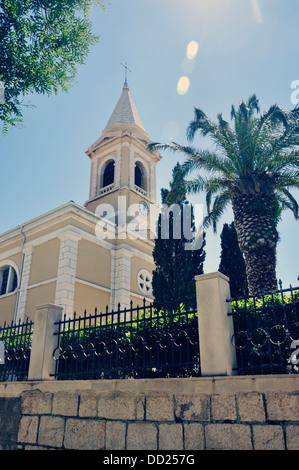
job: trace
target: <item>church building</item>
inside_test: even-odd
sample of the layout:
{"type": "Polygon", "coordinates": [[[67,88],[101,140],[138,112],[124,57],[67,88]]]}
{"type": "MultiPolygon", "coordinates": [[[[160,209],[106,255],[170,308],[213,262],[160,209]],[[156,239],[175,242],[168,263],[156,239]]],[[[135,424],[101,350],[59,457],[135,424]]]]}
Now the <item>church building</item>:
{"type": "Polygon", "coordinates": [[[156,192],[156,166],[161,157],[157,151],[149,152],[148,147],[150,140],[130,95],[128,84],[124,83],[121,95],[102,134],[89,148],[86,153],[90,160],[91,167],[89,197],[84,206],[69,202],[0,235],[0,327],[5,322],[22,321],[27,317],[34,320],[35,307],[49,303],[61,306],[67,317],[72,317],[75,311],[80,316],[86,311],[92,314],[96,308],[101,313],[108,305],[109,310],[128,307],[132,300],[134,305],[141,305],[144,298],[149,302],[153,300],[151,283],[154,266],[152,255],[154,244],[153,227],[157,213],[156,192]]]}

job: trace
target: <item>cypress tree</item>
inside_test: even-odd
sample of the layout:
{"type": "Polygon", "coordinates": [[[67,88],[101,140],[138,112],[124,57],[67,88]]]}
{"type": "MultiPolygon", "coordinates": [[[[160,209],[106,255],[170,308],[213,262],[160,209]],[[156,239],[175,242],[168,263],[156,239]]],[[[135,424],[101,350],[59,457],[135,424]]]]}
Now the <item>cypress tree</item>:
{"type": "Polygon", "coordinates": [[[226,222],[223,226],[221,237],[221,258],[219,268],[218,270],[230,278],[230,289],[232,298],[247,296],[248,294],[248,290],[245,261],[243,255],[239,247],[237,234],[234,222],[229,225],[226,222]]]}
{"type": "MultiPolygon", "coordinates": [[[[187,244],[194,242],[195,238],[195,227],[193,209],[192,205],[186,200],[184,189],[180,198],[176,203],[180,209],[179,217],[176,217],[175,211],[169,211],[169,230],[167,238],[163,238],[163,229],[162,213],[159,214],[157,233],[153,255],[156,268],[153,273],[153,279],[152,284],[155,303],[163,303],[173,301],[181,302],[195,298],[196,294],[194,276],[203,273],[203,265],[206,255],[204,250],[205,242],[205,234],[203,234],[202,244],[199,249],[185,249],[187,244]],[[190,233],[186,239],[183,229],[183,212],[186,208],[188,225],[190,233]],[[181,236],[177,238],[179,231],[181,236]]],[[[167,198],[171,191],[183,184],[183,179],[180,166],[178,163],[173,170],[170,186],[170,191],[166,189],[161,189],[161,195],[162,203],[169,207],[172,205],[167,198]]]]}

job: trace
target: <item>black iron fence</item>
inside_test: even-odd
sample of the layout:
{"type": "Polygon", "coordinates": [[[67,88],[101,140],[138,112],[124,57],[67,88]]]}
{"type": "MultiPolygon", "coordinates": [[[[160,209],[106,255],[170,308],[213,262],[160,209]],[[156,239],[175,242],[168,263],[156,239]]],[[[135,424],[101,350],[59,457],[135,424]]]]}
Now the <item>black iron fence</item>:
{"type": "Polygon", "coordinates": [[[110,312],[89,314],[85,312],[83,316],[70,319],[65,318],[56,324],[58,328],[58,346],[53,354],[56,364],[55,377],[60,380],[81,379],[114,379],[160,377],[175,377],[200,376],[198,324],[195,299],[184,303],[175,302],[165,305],[146,305],[144,300],[142,307],[132,307],[110,312]]]}
{"type": "MultiPolygon", "coordinates": [[[[63,317],[56,325],[55,342],[58,346],[53,353],[55,364],[54,377],[59,380],[86,379],[106,379],[188,377],[201,375],[199,345],[199,338],[206,333],[198,330],[198,313],[196,307],[196,298],[182,303],[174,302],[163,305],[142,303],[143,305],[109,312],[99,313],[75,315],[71,318],[63,317]]],[[[290,288],[268,294],[252,297],[229,300],[234,327],[234,333],[231,341],[237,351],[237,375],[276,374],[292,374],[299,373],[299,288],[290,288]]],[[[23,381],[28,379],[30,356],[38,353],[38,349],[31,352],[33,329],[34,323],[28,319],[24,323],[6,324],[0,328],[0,381],[23,381]]]]}
{"type": "Polygon", "coordinates": [[[290,374],[299,372],[299,288],[293,288],[281,289],[279,291],[254,297],[239,299],[231,299],[232,312],[234,324],[234,333],[232,342],[236,349],[237,359],[237,371],[239,375],[262,374],[290,374]]]}
{"type": "Polygon", "coordinates": [[[24,381],[28,379],[28,374],[31,350],[33,322],[27,318],[23,323],[19,322],[16,324],[13,322],[9,324],[4,323],[3,327],[0,327],[0,344],[1,350],[0,373],[0,382],[9,381],[24,381]]]}

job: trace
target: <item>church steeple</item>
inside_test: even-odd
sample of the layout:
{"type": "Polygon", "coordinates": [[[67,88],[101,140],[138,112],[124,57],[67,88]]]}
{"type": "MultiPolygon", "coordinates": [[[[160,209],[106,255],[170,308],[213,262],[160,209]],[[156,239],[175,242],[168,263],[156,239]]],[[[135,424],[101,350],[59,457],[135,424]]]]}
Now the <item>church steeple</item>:
{"type": "Polygon", "coordinates": [[[122,93],[107,124],[104,130],[106,130],[113,126],[119,124],[128,125],[135,125],[139,127],[144,132],[146,132],[140,117],[131,97],[128,85],[125,81],[123,88],[122,93]]]}
{"type": "Polygon", "coordinates": [[[148,147],[150,140],[130,94],[128,85],[125,80],[121,95],[100,137],[86,152],[91,160],[91,174],[89,199],[85,205],[90,211],[95,212],[98,204],[105,203],[115,205],[117,196],[126,196],[127,204],[135,203],[142,200],[148,204],[156,202],[156,165],[161,158],[158,152],[149,152],[148,147]]]}

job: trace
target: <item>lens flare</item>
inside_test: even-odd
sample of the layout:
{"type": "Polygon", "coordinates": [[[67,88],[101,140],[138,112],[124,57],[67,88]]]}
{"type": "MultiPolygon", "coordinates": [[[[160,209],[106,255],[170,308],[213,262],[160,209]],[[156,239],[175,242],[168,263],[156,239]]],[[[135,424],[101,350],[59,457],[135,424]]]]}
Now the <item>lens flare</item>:
{"type": "Polygon", "coordinates": [[[185,74],[189,74],[193,72],[195,68],[195,61],[185,58],[182,61],[181,66],[182,72],[185,74]]]}
{"type": "Polygon", "coordinates": [[[262,24],[263,22],[263,20],[259,3],[259,0],[251,0],[252,7],[254,14],[255,19],[257,23],[262,24]]]}
{"type": "Polygon", "coordinates": [[[184,95],[188,90],[190,85],[190,81],[188,77],[187,76],[183,76],[178,80],[177,87],[177,91],[180,95],[184,95]]]}
{"type": "Polygon", "coordinates": [[[198,47],[199,47],[197,42],[196,41],[192,41],[188,43],[187,48],[186,54],[187,58],[192,60],[193,59],[196,57],[198,51],[198,47]]]}

